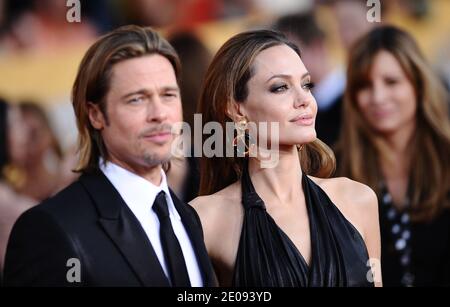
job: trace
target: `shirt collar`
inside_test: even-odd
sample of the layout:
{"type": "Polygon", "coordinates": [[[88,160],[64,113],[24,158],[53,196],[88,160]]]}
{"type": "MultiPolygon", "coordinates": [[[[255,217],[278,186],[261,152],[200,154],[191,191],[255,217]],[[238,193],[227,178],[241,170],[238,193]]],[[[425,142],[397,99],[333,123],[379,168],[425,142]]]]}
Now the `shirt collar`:
{"type": "Polygon", "coordinates": [[[115,163],[108,161],[104,164],[101,160],[99,164],[101,170],[119,193],[125,202],[135,214],[146,214],[152,207],[157,195],[160,191],[164,191],[170,215],[180,219],[180,217],[173,203],[167,181],[165,172],[161,169],[161,182],[159,186],[156,185],[144,178],[123,168],[115,163]]]}

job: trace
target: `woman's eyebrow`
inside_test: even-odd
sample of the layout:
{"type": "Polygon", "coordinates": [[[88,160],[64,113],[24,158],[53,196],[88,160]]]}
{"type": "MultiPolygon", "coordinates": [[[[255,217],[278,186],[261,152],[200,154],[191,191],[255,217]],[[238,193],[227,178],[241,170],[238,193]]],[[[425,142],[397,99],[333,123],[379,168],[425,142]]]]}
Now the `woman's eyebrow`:
{"type": "MultiPolygon", "coordinates": [[[[270,81],[272,79],[276,78],[280,78],[289,79],[293,77],[291,75],[283,74],[277,74],[272,76],[266,81],[266,83],[270,81]]],[[[303,79],[308,76],[310,76],[310,74],[311,73],[307,72],[302,75],[301,79],[303,79]]]]}

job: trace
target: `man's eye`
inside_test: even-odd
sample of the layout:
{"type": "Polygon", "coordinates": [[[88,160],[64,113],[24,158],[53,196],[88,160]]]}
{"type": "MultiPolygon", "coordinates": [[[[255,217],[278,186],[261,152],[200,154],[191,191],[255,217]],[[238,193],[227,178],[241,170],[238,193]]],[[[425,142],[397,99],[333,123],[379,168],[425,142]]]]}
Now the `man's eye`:
{"type": "Polygon", "coordinates": [[[138,96],[140,97],[135,97],[130,99],[129,101],[128,99],[128,103],[133,104],[138,104],[144,101],[145,98],[142,96],[138,96]]]}
{"type": "Polygon", "coordinates": [[[172,92],[167,92],[169,93],[165,93],[164,96],[167,97],[177,97],[177,94],[172,92]]]}

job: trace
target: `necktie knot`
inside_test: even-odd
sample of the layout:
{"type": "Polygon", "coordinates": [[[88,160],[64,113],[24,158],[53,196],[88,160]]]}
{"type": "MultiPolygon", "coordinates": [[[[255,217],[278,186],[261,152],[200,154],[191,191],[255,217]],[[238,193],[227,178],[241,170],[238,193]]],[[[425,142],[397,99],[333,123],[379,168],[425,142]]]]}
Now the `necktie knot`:
{"type": "Polygon", "coordinates": [[[159,192],[155,199],[154,203],[152,207],[152,208],[155,212],[160,220],[167,218],[169,218],[169,214],[168,207],[165,196],[165,192],[164,191],[160,191],[162,192],[159,192]]]}

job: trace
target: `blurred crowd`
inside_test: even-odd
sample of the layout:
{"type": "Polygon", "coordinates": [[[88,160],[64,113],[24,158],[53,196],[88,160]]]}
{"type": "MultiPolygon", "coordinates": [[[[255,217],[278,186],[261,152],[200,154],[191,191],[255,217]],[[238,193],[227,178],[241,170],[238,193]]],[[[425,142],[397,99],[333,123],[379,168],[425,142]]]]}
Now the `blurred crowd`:
{"type": "MultiPolygon", "coordinates": [[[[0,140],[0,257],[3,258],[7,239],[14,220],[26,209],[53,195],[78,177],[72,170],[77,162],[76,125],[70,103],[70,87],[82,54],[93,41],[104,33],[124,24],[135,24],[155,27],[166,37],[179,53],[182,64],[181,87],[184,120],[193,127],[193,119],[205,72],[215,51],[231,35],[244,30],[269,27],[281,31],[300,47],[303,61],[311,74],[315,86],[313,93],[319,106],[316,124],[318,137],[336,151],[338,162],[338,175],[346,176],[370,184],[387,206],[393,203],[400,222],[395,222],[393,213],[382,219],[382,240],[393,247],[382,256],[396,260],[386,263],[393,275],[393,285],[414,285],[414,277],[410,271],[410,262],[404,257],[415,257],[403,251],[412,246],[398,246],[398,233],[403,234],[416,226],[401,221],[407,198],[414,197],[410,202],[437,202],[429,195],[434,189],[421,180],[409,181],[409,175],[420,176],[411,170],[419,165],[441,169],[441,173],[430,170],[431,177],[444,179],[444,183],[431,182],[439,186],[436,194],[449,192],[449,167],[436,162],[450,158],[448,132],[449,120],[447,91],[450,87],[450,61],[448,32],[450,23],[446,21],[450,8],[449,0],[401,0],[381,1],[380,22],[369,22],[367,1],[357,0],[113,0],[81,1],[81,23],[67,22],[68,0],[0,0],[0,98],[1,133],[0,140]],[[371,120],[370,115],[357,115],[345,105],[345,99],[358,99],[354,93],[365,86],[357,82],[375,83],[380,74],[396,74],[390,71],[375,71],[376,64],[383,68],[395,66],[389,57],[381,59],[368,51],[356,50],[360,39],[378,27],[387,24],[397,25],[411,35],[422,49],[431,73],[436,77],[436,84],[431,85],[435,92],[442,89],[442,95],[436,105],[440,113],[417,107],[413,116],[426,118],[417,124],[427,142],[419,140],[416,147],[408,147],[397,140],[377,138],[369,134],[351,139],[349,129],[365,129],[377,131],[389,128],[377,126],[377,119],[371,120]],[[357,66],[365,63],[355,61],[357,56],[365,57],[371,63],[367,69],[372,71],[356,71],[354,75],[348,75],[349,63],[357,66]],[[358,159],[384,171],[381,177],[371,177],[371,169],[356,170],[363,164],[352,164],[351,159],[358,159]],[[436,149],[424,154],[435,162],[425,162],[418,157],[409,159],[405,157],[428,146],[436,149]],[[370,148],[363,152],[350,151],[348,145],[370,148]],[[352,120],[370,123],[367,127],[350,124],[352,120]],[[428,195],[411,192],[415,188],[428,195]],[[433,120],[441,126],[433,128],[433,120]],[[413,184],[422,184],[425,188],[418,188],[413,184]],[[401,228],[391,233],[397,224],[401,228]],[[396,265],[397,260],[405,266],[396,265]]],[[[170,184],[183,200],[189,201],[197,195],[198,177],[196,160],[176,158],[168,175],[170,184]]],[[[390,95],[390,89],[373,85],[372,90],[382,99],[390,95]]],[[[439,219],[439,212],[430,209],[426,218],[416,215],[419,222],[439,219]]],[[[450,256],[450,245],[446,249],[431,251],[436,260],[450,256]]],[[[420,91],[424,85],[415,85],[411,100],[416,101],[424,98],[420,91]]],[[[449,231],[450,218],[439,224],[441,231],[449,231]]],[[[423,241],[432,239],[433,231],[425,228],[423,241]]],[[[409,135],[402,134],[396,138],[413,138],[416,126],[409,135]]],[[[406,72],[406,79],[414,83],[414,76],[406,72]]],[[[422,272],[426,279],[435,277],[422,272]]],[[[415,214],[407,216],[414,221],[415,214]]],[[[408,245],[407,233],[403,238],[408,245]]],[[[407,118],[401,125],[408,125],[407,118]]],[[[450,267],[443,270],[450,274],[450,267]]],[[[448,232],[446,244],[450,244],[448,232]]]]}

